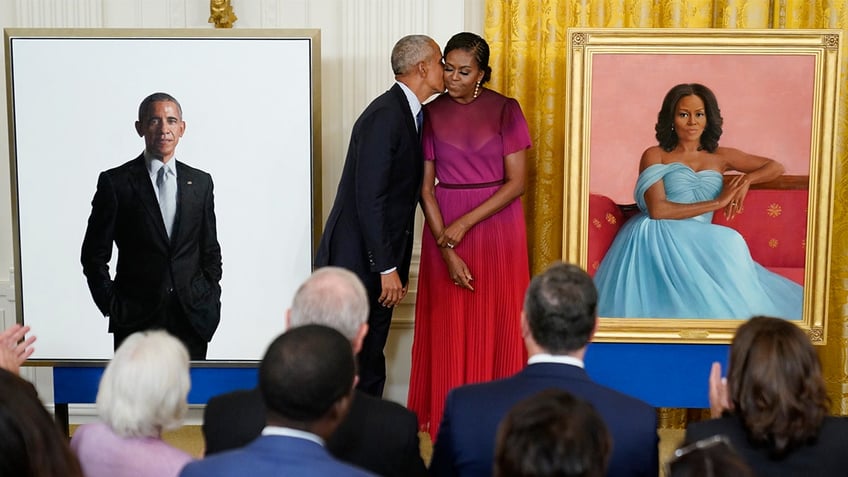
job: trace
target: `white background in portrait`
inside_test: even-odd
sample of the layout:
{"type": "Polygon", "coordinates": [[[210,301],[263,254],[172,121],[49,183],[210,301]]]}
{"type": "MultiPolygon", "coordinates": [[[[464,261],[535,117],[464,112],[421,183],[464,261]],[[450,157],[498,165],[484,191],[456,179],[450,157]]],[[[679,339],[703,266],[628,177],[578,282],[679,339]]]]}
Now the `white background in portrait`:
{"type": "MultiPolygon", "coordinates": [[[[283,330],[285,313],[296,287],[311,271],[312,245],[312,67],[311,38],[44,38],[11,38],[10,103],[15,134],[12,139],[18,195],[11,200],[18,221],[20,311],[39,339],[33,359],[60,360],[110,359],[114,351],[106,320],[93,304],[80,264],[80,249],[99,172],[122,164],[142,153],[144,144],[134,129],[138,105],[145,96],[156,91],[168,92],[180,100],[187,129],[176,151],[177,160],[210,173],[213,177],[218,234],[223,260],[221,324],[209,346],[209,360],[260,360],[268,343],[283,330]]],[[[114,276],[116,250],[109,268],[114,276]]]]}

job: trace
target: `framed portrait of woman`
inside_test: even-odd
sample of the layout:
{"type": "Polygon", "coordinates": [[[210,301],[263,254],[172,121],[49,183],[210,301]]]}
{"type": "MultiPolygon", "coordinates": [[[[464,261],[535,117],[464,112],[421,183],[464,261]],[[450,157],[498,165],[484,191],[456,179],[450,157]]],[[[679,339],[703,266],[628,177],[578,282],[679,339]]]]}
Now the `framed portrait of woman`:
{"type": "Polygon", "coordinates": [[[598,313],[601,318],[596,340],[612,342],[727,343],[743,320],[756,315],[776,316],[797,322],[817,344],[824,344],[830,274],[839,65],[842,38],[840,30],[602,29],[569,29],[564,198],[563,259],[583,265],[594,277],[599,293],[598,313]]]}

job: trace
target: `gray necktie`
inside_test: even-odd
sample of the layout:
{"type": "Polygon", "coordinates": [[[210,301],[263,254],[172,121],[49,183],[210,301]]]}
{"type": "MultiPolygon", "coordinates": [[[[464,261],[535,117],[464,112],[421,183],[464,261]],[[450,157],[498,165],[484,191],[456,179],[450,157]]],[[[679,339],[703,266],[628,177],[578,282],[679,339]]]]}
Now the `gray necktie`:
{"type": "Polygon", "coordinates": [[[168,236],[170,239],[175,215],[175,208],[174,179],[171,174],[168,174],[167,167],[163,166],[158,170],[156,182],[159,194],[159,205],[168,236]]]}

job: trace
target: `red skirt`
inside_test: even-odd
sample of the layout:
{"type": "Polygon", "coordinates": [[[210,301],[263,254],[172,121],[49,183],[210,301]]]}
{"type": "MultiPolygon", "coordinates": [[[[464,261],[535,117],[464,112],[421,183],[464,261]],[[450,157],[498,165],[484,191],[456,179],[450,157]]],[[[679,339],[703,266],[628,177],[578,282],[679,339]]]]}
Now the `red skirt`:
{"type": "MultiPolygon", "coordinates": [[[[454,249],[468,266],[472,277],[473,292],[455,285],[432,235],[426,225],[423,235],[415,314],[415,324],[408,406],[418,416],[420,429],[436,439],[447,391],[457,386],[507,377],[521,370],[526,362],[526,352],[520,328],[520,319],[525,291],[529,282],[529,268],[524,215],[520,200],[515,200],[499,212],[475,225],[454,249]]],[[[484,201],[498,189],[499,185],[483,188],[449,189],[436,186],[436,196],[446,225],[484,201]]]]}

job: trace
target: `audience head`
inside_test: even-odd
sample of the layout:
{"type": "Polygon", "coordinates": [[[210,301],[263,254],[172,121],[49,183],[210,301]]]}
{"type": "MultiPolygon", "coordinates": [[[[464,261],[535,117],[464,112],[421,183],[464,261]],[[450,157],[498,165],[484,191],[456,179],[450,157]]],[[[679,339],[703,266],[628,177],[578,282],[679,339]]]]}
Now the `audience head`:
{"type": "Polygon", "coordinates": [[[367,322],[369,311],[367,293],[361,281],[354,273],[339,267],[324,267],[317,270],[297,289],[289,313],[289,327],[296,327],[308,324],[319,324],[335,329],[344,335],[349,341],[361,344],[361,340],[367,331],[367,322]]]}
{"type": "Polygon", "coordinates": [[[38,477],[53,477],[58,476],[83,477],[80,465],[70,448],[67,439],[39,400],[35,389],[30,383],[11,372],[0,368],[0,475],[5,476],[38,477]]]}
{"type": "Polygon", "coordinates": [[[819,359],[808,336],[793,323],[777,318],[759,316],[751,319],[738,328],[731,344],[727,380],[728,391],[734,412],[740,416],[751,440],[770,449],[772,455],[776,457],[786,454],[794,448],[816,437],[824,418],[828,413],[829,405],[819,359]]]}
{"type": "Polygon", "coordinates": [[[494,472],[495,477],[600,477],[605,475],[612,444],[610,435],[602,419],[590,404],[562,390],[549,389],[524,400],[515,405],[503,419],[498,429],[495,453],[494,472]]]}
{"type": "Polygon", "coordinates": [[[560,262],[552,265],[546,271],[532,279],[526,292],[524,304],[524,320],[535,344],[551,354],[567,354],[584,348],[592,337],[596,322],[597,293],[593,280],[587,273],[577,266],[560,262]]]}
{"type": "Polygon", "coordinates": [[[492,68],[489,64],[490,51],[488,43],[481,37],[474,33],[466,32],[454,34],[445,46],[444,53],[445,58],[451,51],[459,49],[468,52],[475,59],[478,66],[484,73],[480,83],[482,85],[489,81],[491,77],[492,68]]]}
{"type": "Polygon", "coordinates": [[[667,464],[665,475],[669,477],[723,477],[727,476],[742,477],[753,477],[753,472],[740,456],[734,451],[728,439],[722,435],[715,435],[693,443],[675,450],[672,458],[667,464]]]}
{"type": "Polygon", "coordinates": [[[707,124],[700,138],[701,148],[709,152],[714,152],[718,146],[718,142],[723,132],[722,127],[723,121],[715,95],[709,88],[701,84],[693,83],[689,84],[678,84],[667,92],[658,115],[658,120],[655,126],[656,136],[660,146],[666,151],[671,151],[677,146],[679,139],[673,127],[679,101],[685,96],[698,96],[704,104],[704,111],[706,115],[707,124]]]}
{"type": "Polygon", "coordinates": [[[178,339],[163,331],[148,331],[131,334],[120,346],[106,368],[101,380],[96,400],[99,417],[117,434],[126,437],[155,437],[161,435],[162,431],[175,429],[179,427],[187,411],[187,395],[190,387],[189,358],[186,348],[178,339]]]}
{"type": "Polygon", "coordinates": [[[327,438],[346,414],[352,394],[355,376],[355,362],[349,342],[339,331],[320,325],[304,325],[288,330],[272,342],[262,360],[259,370],[259,388],[267,407],[269,423],[307,430],[327,438]]]}

